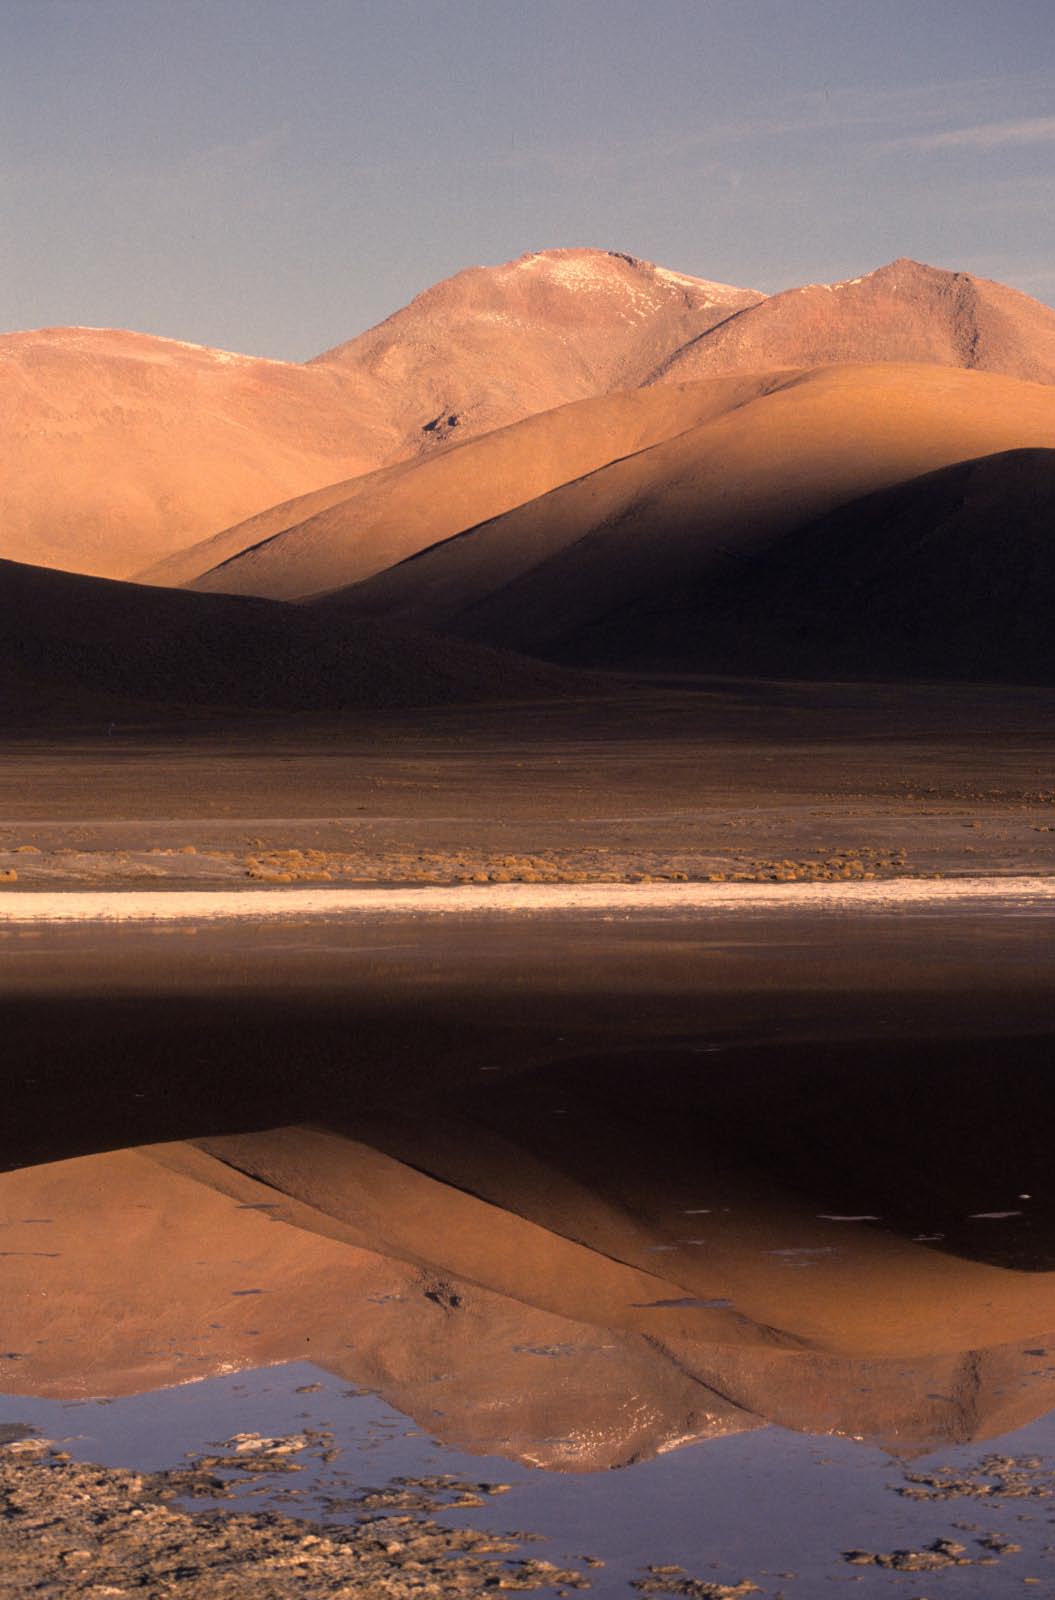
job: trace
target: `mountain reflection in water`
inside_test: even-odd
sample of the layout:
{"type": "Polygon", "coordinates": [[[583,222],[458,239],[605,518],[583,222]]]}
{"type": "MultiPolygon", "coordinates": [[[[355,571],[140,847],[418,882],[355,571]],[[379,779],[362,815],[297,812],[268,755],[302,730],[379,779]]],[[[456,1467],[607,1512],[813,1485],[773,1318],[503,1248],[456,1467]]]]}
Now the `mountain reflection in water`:
{"type": "Polygon", "coordinates": [[[569,1472],[610,1468],[696,1441],[776,1423],[799,1431],[866,1437],[902,1454],[1003,1434],[1055,1407],[1055,1236],[1042,1183],[1047,1097],[1044,1040],[1020,1043],[1015,1093],[1008,1094],[998,1069],[1010,1046],[994,1042],[984,1060],[935,1061],[923,1085],[913,1063],[856,1046],[857,1071],[838,1071],[805,1045],[760,1062],[747,1049],[721,1070],[691,1054],[582,1061],[504,1081],[454,1111],[446,1102],[413,1117],[378,1098],[329,1121],[174,1141],[36,1165],[0,1175],[0,1237],[5,1281],[0,1390],[53,1398],[129,1394],[268,1363],[305,1359],[372,1390],[446,1443],[569,1472]]]}

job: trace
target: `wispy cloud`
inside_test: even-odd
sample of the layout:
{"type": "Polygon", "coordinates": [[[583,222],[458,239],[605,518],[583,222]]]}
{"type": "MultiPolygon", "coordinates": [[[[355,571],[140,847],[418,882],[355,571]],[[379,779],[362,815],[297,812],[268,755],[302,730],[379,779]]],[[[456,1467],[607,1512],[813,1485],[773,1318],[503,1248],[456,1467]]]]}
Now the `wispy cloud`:
{"type": "MultiPolygon", "coordinates": [[[[964,117],[988,102],[996,107],[1009,93],[1009,81],[995,76],[904,85],[879,85],[862,89],[834,85],[745,108],[744,115],[733,119],[703,117],[695,126],[672,126],[622,134],[608,129],[604,138],[564,139],[554,136],[520,138],[507,149],[480,150],[461,161],[477,166],[532,170],[547,162],[563,175],[587,181],[615,171],[627,183],[636,165],[652,174],[666,163],[705,163],[697,175],[711,180],[740,181],[740,152],[753,142],[767,143],[774,154],[787,136],[889,135],[873,148],[885,150],[944,136],[934,126],[953,117],[964,117]],[[888,136],[912,126],[919,131],[899,137],[888,136]],[[736,148],[731,180],[727,151],[736,148]]],[[[1050,73],[1017,80],[1013,88],[1018,95],[1052,86],[1050,73]]],[[[436,159],[447,161],[445,152],[436,159]]]]}
{"type": "MultiPolygon", "coordinates": [[[[992,76],[909,84],[879,84],[863,88],[834,85],[774,102],[738,123],[726,124],[720,131],[734,136],[851,129],[914,128],[918,131],[905,136],[904,142],[944,135],[940,123],[969,118],[983,108],[999,112],[1012,96],[1019,103],[1040,98],[1050,104],[1055,82],[1050,70],[1011,78],[992,76]]],[[[1004,127],[995,121],[984,126],[1004,127]]]]}
{"type": "MultiPolygon", "coordinates": [[[[997,112],[1010,101],[1051,103],[1055,82],[1048,71],[1012,79],[988,77],[906,85],[879,85],[863,89],[836,85],[749,108],[742,118],[703,120],[695,126],[568,145],[555,141],[558,161],[579,161],[592,172],[638,160],[653,164],[711,158],[722,170],[730,146],[740,151],[754,143],[768,145],[770,154],[780,153],[782,141],[797,136],[855,141],[860,151],[875,154],[901,149],[988,148],[1025,145],[1055,140],[1055,117],[1043,116],[1005,121],[966,122],[973,111],[997,112]],[[941,125],[955,120],[964,124],[950,129],[941,125]]],[[[544,154],[543,148],[533,143],[517,151],[516,159],[528,162],[544,154]]],[[[801,145],[795,149],[794,161],[801,162],[801,145]]]]}
{"type": "Polygon", "coordinates": [[[1021,120],[981,124],[940,132],[917,135],[898,142],[922,150],[955,149],[960,148],[993,149],[1055,141],[1055,115],[1021,120]]]}

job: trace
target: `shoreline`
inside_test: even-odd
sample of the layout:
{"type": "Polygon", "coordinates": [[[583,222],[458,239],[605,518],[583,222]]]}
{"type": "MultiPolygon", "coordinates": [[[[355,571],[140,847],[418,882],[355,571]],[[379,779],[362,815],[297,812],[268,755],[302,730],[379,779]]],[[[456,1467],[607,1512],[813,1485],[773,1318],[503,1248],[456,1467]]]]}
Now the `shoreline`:
{"type": "Polygon", "coordinates": [[[870,881],[768,883],[647,883],[515,884],[357,888],[246,887],[235,889],[8,890],[0,895],[0,924],[150,922],[338,917],[347,918],[411,913],[428,916],[566,912],[579,913],[802,911],[836,913],[934,909],[982,903],[1006,911],[1055,910],[1055,877],[980,876],[969,878],[900,878],[870,881]]]}

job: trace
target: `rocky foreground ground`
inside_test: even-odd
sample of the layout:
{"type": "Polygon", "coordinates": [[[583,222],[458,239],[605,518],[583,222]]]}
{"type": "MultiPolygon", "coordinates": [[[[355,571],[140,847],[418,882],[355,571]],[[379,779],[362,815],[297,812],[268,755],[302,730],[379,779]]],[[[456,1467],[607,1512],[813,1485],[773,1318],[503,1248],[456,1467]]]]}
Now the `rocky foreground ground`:
{"type": "Polygon", "coordinates": [[[0,1598],[22,1600],[28,1596],[118,1600],[194,1595],[194,1600],[350,1600],[361,1596],[376,1600],[447,1600],[501,1590],[567,1592],[589,1586],[583,1575],[522,1554],[524,1537],[442,1527],[427,1514],[442,1505],[481,1504],[466,1485],[434,1482],[400,1486],[357,1508],[368,1513],[367,1520],[323,1526],[277,1513],[188,1513],[171,1503],[179,1497],[220,1500],[231,1492],[224,1467],[272,1471],[304,1442],[256,1440],[257,1453],[198,1462],[193,1469],[144,1474],[76,1462],[44,1441],[21,1439],[0,1449],[0,1598]]]}
{"type": "MultiPolygon", "coordinates": [[[[200,1457],[185,1468],[147,1474],[80,1463],[46,1440],[19,1437],[0,1443],[0,1599],[167,1600],[170,1595],[205,1600],[455,1600],[503,1591],[543,1592],[563,1598],[593,1587],[603,1561],[586,1555],[574,1570],[522,1553],[536,1536],[522,1532],[500,1534],[442,1526],[435,1514],[479,1505],[508,1486],[470,1483],[451,1477],[394,1480],[383,1489],[354,1491],[345,1501],[327,1501],[327,1512],[352,1513],[357,1520],[314,1522],[272,1510],[250,1513],[220,1509],[220,1503],[255,1477],[299,1471],[298,1454],[325,1451],[325,1438],[238,1435],[217,1455],[200,1457]],[[205,1511],[187,1511],[175,1502],[207,1504],[205,1511]]],[[[987,1456],[971,1469],[904,1472],[903,1482],[889,1485],[897,1495],[928,1502],[978,1500],[1003,1520],[1016,1504],[1044,1505],[1051,1497],[1050,1469],[1040,1459],[987,1456]]],[[[1015,1573],[1024,1585],[1041,1585],[1035,1562],[1015,1539],[961,1515],[950,1531],[914,1549],[832,1551],[833,1563],[911,1574],[932,1574],[954,1567],[993,1567],[1009,1557],[1032,1563],[1015,1573]]],[[[799,1575],[792,1572],[728,1584],[692,1575],[677,1565],[650,1565],[628,1584],[628,1592],[702,1600],[736,1600],[756,1593],[783,1600],[799,1575]]]]}

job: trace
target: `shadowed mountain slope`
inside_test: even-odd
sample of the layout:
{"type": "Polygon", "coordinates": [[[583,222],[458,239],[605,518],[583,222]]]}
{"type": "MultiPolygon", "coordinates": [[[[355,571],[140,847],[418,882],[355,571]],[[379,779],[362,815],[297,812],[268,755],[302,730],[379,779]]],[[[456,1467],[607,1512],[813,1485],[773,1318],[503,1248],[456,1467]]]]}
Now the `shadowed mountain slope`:
{"type": "Polygon", "coordinates": [[[860,496],[947,465],[1008,449],[1050,447],[1055,439],[1055,389],[976,372],[891,365],[829,368],[790,377],[785,385],[724,416],[599,471],[428,551],[332,599],[361,613],[394,617],[542,655],[620,665],[641,660],[641,639],[658,640],[679,592],[701,593],[712,572],[860,496]]]}
{"type": "Polygon", "coordinates": [[[795,676],[924,677],[1051,682],[1055,676],[1055,449],[1014,451],[958,464],[863,498],[781,538],[773,547],[711,576],[699,587],[675,591],[647,608],[631,607],[602,621],[580,651],[588,657],[795,676]]]}
{"type": "Polygon", "coordinates": [[[948,271],[902,258],[858,279],[786,290],[748,308],[693,339],[655,369],[654,380],[679,381],[711,374],[779,367],[800,368],[838,362],[890,361],[937,364],[996,372],[1032,381],[1055,382],[1055,311],[1013,288],[966,273],[948,271]]]}
{"type": "Polygon", "coordinates": [[[575,676],[456,641],[426,637],[267,601],[158,590],[0,561],[0,721],[42,723],[49,715],[104,716],[128,709],[238,708],[252,710],[338,710],[356,707],[421,705],[554,694],[578,681],[575,676]]]}
{"type": "Polygon", "coordinates": [[[751,400],[787,378],[757,375],[622,392],[559,407],[434,454],[387,468],[287,503],[150,568],[140,576],[142,581],[286,599],[304,598],[357,582],[427,547],[623,457],[632,455],[751,400]]]}

